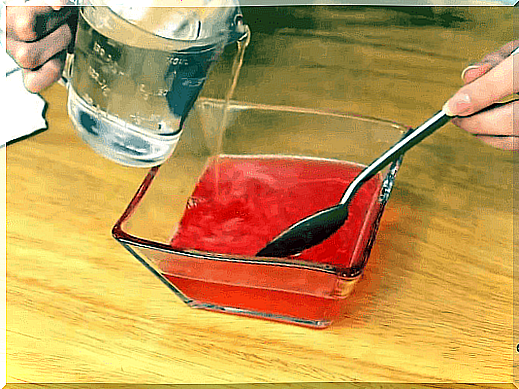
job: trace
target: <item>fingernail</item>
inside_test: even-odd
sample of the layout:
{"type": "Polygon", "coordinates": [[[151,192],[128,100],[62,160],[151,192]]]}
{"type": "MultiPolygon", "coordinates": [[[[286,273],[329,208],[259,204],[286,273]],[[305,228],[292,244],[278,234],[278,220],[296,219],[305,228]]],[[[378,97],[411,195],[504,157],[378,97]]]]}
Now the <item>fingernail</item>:
{"type": "Polygon", "coordinates": [[[477,65],[469,65],[462,71],[461,76],[462,80],[465,80],[466,73],[472,70],[479,69],[479,66],[477,65]]]}
{"type": "Polygon", "coordinates": [[[36,93],[35,89],[33,88],[35,87],[34,82],[35,75],[31,74],[26,74],[24,77],[24,85],[27,91],[28,91],[31,93],[36,93]]]}
{"type": "Polygon", "coordinates": [[[445,103],[442,109],[447,115],[452,117],[457,116],[462,116],[470,113],[471,109],[471,100],[469,95],[465,93],[459,93],[455,95],[445,103]]]}
{"type": "Polygon", "coordinates": [[[461,75],[463,81],[467,83],[471,82],[480,77],[492,69],[492,64],[488,63],[478,63],[480,64],[467,66],[462,72],[461,75]]]}

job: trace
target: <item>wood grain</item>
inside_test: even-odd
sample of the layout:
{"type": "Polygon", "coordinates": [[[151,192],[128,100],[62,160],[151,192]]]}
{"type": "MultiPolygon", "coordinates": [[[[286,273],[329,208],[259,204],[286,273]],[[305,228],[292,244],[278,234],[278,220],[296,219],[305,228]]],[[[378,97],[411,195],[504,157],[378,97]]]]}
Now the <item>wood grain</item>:
{"type": "MultiPolygon", "coordinates": [[[[50,382],[190,383],[195,384],[290,383],[291,388],[319,388],[323,386],[296,382],[436,382],[489,383],[481,386],[448,386],[494,388],[492,382],[512,383],[514,345],[512,336],[513,306],[513,170],[517,167],[512,154],[492,149],[450,124],[425,142],[419,151],[409,151],[387,210],[367,271],[351,298],[351,306],[342,321],[322,331],[189,309],[124,250],[109,233],[147,171],[119,166],[96,155],[76,136],[66,114],[66,91],[58,84],[41,93],[48,103],[48,130],[7,147],[7,379],[9,383],[50,382]]],[[[308,27],[302,22],[267,33],[253,30],[251,54],[247,55],[235,99],[256,102],[344,110],[416,126],[436,111],[461,84],[460,73],[464,66],[512,39],[511,9],[476,7],[450,10],[463,19],[457,24],[445,26],[445,10],[438,9],[419,26],[405,14],[390,8],[296,8],[292,20],[312,20],[308,27]]],[[[215,96],[222,86],[219,80],[212,77],[204,93],[215,96]]],[[[437,385],[415,385],[406,388],[441,388],[437,385]]],[[[392,387],[373,384],[370,388],[392,387]]]]}

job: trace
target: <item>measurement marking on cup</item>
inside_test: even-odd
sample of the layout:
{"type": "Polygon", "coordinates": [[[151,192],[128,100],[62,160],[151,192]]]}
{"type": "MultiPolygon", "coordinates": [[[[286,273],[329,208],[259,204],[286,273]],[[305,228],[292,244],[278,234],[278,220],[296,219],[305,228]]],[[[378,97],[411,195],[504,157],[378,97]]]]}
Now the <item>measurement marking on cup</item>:
{"type": "Polygon", "coordinates": [[[93,47],[93,52],[97,54],[98,54],[99,59],[100,57],[105,62],[104,66],[115,75],[119,74],[119,75],[123,76],[126,74],[122,71],[121,71],[117,63],[113,58],[111,54],[108,54],[104,48],[97,42],[94,42],[93,47]]]}
{"type": "Polygon", "coordinates": [[[142,124],[142,122],[146,122],[150,124],[147,125],[151,125],[155,124],[161,120],[161,115],[151,114],[151,116],[147,117],[142,116],[138,111],[136,114],[132,114],[128,116],[133,120],[134,123],[138,125],[142,124]]]}
{"type": "Polygon", "coordinates": [[[169,91],[169,89],[165,88],[160,88],[155,92],[150,92],[147,88],[145,84],[141,83],[140,85],[139,83],[139,92],[143,93],[143,97],[146,101],[150,96],[161,97],[165,97],[169,91]]]}
{"type": "Polygon", "coordinates": [[[140,84],[139,86],[139,90],[142,94],[142,96],[144,100],[148,100],[150,94],[146,91],[146,87],[145,84],[140,84]]]}
{"type": "Polygon", "coordinates": [[[165,97],[169,91],[168,89],[159,88],[156,94],[154,95],[161,97],[165,97]]]}
{"type": "Polygon", "coordinates": [[[189,60],[186,58],[181,58],[172,56],[168,58],[168,62],[172,65],[179,65],[188,66],[189,64],[189,60]]]}
{"type": "Polygon", "coordinates": [[[102,58],[106,59],[110,62],[112,61],[112,57],[110,54],[106,53],[106,51],[98,42],[94,42],[93,49],[93,51],[99,55],[102,58]]]}
{"type": "Polygon", "coordinates": [[[96,82],[100,87],[104,96],[108,96],[110,89],[107,84],[106,80],[104,78],[100,78],[100,74],[91,66],[89,66],[88,73],[92,79],[94,79],[96,82]]]}

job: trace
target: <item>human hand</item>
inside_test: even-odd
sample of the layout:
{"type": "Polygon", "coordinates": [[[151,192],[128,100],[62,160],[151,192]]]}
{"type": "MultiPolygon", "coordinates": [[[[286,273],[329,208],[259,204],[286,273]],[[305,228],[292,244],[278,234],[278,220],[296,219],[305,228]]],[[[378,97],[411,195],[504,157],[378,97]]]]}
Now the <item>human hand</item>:
{"type": "Polygon", "coordinates": [[[448,100],[444,107],[444,111],[451,116],[458,116],[451,121],[459,127],[471,133],[486,143],[498,148],[508,150],[519,150],[519,142],[517,138],[519,134],[519,101],[511,102],[492,109],[481,111],[485,108],[510,96],[515,93],[519,92],[519,54],[511,55],[514,50],[519,47],[519,39],[508,43],[495,52],[487,55],[479,62],[466,68],[462,74],[465,85],[452,97],[448,100]]]}
{"type": "Polygon", "coordinates": [[[72,48],[77,20],[78,7],[72,6],[65,6],[67,0],[31,0],[21,5],[6,5],[6,51],[23,70],[23,78],[26,89],[35,94],[60,79],[65,63],[67,50],[72,48]]]}

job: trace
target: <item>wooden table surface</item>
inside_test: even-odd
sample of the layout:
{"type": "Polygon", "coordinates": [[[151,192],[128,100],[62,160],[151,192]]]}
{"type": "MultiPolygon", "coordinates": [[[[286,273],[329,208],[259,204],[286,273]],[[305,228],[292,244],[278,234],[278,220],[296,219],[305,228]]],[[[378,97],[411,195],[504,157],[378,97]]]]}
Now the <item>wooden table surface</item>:
{"type": "MultiPolygon", "coordinates": [[[[210,383],[371,381],[376,382],[447,382],[512,383],[515,346],[513,338],[513,154],[488,147],[450,124],[408,153],[389,204],[368,266],[351,299],[351,306],[341,321],[326,330],[314,330],[283,324],[190,309],[111,237],[111,228],[128,203],[148,170],[123,167],[97,156],[76,135],[66,113],[66,90],[57,84],[41,93],[47,103],[48,130],[7,146],[7,380],[12,383],[39,382],[210,383]]],[[[460,73],[465,66],[512,39],[512,8],[410,8],[296,7],[289,9],[264,8],[244,9],[253,37],[235,96],[237,100],[343,110],[416,126],[436,111],[461,84],[460,73]]],[[[215,93],[219,81],[209,81],[205,94],[215,93]]]]}

